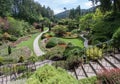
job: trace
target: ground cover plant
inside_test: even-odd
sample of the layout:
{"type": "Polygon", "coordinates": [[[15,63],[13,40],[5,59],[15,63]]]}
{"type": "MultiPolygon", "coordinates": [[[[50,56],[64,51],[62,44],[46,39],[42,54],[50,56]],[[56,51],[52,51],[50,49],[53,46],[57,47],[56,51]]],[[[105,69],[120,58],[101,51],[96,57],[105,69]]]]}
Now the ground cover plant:
{"type": "Polygon", "coordinates": [[[56,69],[55,67],[48,65],[43,66],[42,68],[40,68],[36,71],[35,72],[33,75],[28,78],[27,83],[28,84],[57,84],[55,83],[60,84],[58,83],[63,84],[79,84],[77,80],[66,72],[64,69],[58,68],[56,69]]]}

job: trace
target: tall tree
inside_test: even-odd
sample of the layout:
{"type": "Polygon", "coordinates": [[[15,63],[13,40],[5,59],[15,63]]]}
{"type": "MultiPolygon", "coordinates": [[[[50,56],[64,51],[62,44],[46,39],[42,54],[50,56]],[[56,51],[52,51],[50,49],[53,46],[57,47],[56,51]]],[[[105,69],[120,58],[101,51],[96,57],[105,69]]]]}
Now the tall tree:
{"type": "Polygon", "coordinates": [[[4,16],[3,17],[11,15],[11,10],[12,2],[14,1],[10,0],[0,0],[0,16],[4,16]]]}
{"type": "Polygon", "coordinates": [[[69,14],[69,18],[74,19],[75,17],[75,9],[73,9],[75,8],[71,9],[69,14]]]}
{"type": "Polygon", "coordinates": [[[101,2],[100,7],[103,12],[105,12],[111,10],[111,6],[112,2],[111,0],[100,0],[100,4],[101,2]]]}
{"type": "Polygon", "coordinates": [[[111,5],[113,7],[113,10],[114,12],[120,11],[120,0],[89,0],[89,1],[92,1],[93,5],[97,4],[98,2],[100,2],[100,7],[101,7],[101,10],[105,12],[105,11],[109,11],[111,9],[111,5]],[[112,5],[113,5],[113,6],[112,5]]]}
{"type": "Polygon", "coordinates": [[[80,16],[81,15],[81,11],[80,4],[76,9],[76,11],[75,9],[76,16],[80,16]]]}
{"type": "Polygon", "coordinates": [[[80,5],[76,8],[75,13],[75,17],[78,22],[79,20],[79,18],[81,14],[81,10],[80,5]]]}

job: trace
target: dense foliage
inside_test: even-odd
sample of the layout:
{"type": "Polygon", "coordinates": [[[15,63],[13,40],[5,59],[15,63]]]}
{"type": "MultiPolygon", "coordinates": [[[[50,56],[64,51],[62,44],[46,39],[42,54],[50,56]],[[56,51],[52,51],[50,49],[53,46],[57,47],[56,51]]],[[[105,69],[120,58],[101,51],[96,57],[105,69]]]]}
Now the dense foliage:
{"type": "Polygon", "coordinates": [[[47,42],[46,47],[46,48],[50,48],[55,47],[58,43],[58,39],[54,37],[53,38],[49,38],[51,39],[47,42]]]}
{"type": "Polygon", "coordinates": [[[86,54],[89,59],[93,60],[97,60],[101,58],[102,58],[103,54],[102,56],[102,49],[100,49],[96,47],[91,47],[93,48],[89,48],[86,50],[86,54]]]}
{"type": "Polygon", "coordinates": [[[55,36],[61,37],[65,35],[64,34],[68,31],[68,28],[65,26],[61,25],[57,25],[52,29],[55,34],[55,36]]]}
{"type": "Polygon", "coordinates": [[[29,23],[22,20],[22,21],[15,19],[11,17],[7,17],[6,19],[0,18],[0,23],[1,21],[0,26],[1,37],[4,39],[4,38],[9,40],[14,41],[19,37],[23,36],[29,33],[30,33],[32,27],[29,23]]]}
{"type": "Polygon", "coordinates": [[[97,4],[99,1],[101,10],[102,11],[104,12],[112,10],[115,12],[120,11],[120,1],[118,0],[90,0],[88,1],[92,1],[93,5],[97,4]],[[107,5],[106,6],[106,4],[107,4],[107,5]]]}
{"type": "Polygon", "coordinates": [[[33,75],[28,78],[27,83],[28,84],[78,84],[78,81],[66,72],[62,69],[61,68],[57,68],[57,70],[55,67],[46,65],[44,66],[43,67],[38,69],[33,75]]]}
{"type": "Polygon", "coordinates": [[[119,21],[120,23],[120,15],[118,11],[116,14],[113,12],[108,12],[104,13],[99,9],[101,8],[97,8],[95,12],[95,13],[88,14],[80,18],[80,22],[81,26],[80,24],[80,29],[90,32],[89,33],[87,36],[90,41],[90,44],[96,44],[102,42],[104,42],[111,39],[114,33],[120,26],[119,21]]]}
{"type": "Polygon", "coordinates": [[[31,23],[33,23],[34,21],[38,21],[42,18],[40,17],[47,17],[49,18],[53,16],[53,12],[48,6],[47,9],[44,5],[43,7],[38,3],[33,0],[0,0],[0,16],[4,17],[7,16],[11,16],[21,19],[23,19],[31,23]]]}
{"type": "Polygon", "coordinates": [[[120,43],[120,27],[113,35],[113,42],[114,44],[113,45],[117,48],[119,49],[120,45],[119,41],[120,43]]]}

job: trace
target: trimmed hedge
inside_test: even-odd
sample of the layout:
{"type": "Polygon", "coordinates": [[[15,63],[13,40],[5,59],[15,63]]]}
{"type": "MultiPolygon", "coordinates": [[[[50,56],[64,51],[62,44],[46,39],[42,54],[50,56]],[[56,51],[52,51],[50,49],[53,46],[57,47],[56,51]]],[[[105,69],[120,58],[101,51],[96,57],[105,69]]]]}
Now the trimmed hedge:
{"type": "Polygon", "coordinates": [[[46,47],[47,48],[51,48],[56,46],[58,42],[57,39],[58,38],[52,37],[54,38],[49,38],[51,39],[47,42],[46,47]]]}

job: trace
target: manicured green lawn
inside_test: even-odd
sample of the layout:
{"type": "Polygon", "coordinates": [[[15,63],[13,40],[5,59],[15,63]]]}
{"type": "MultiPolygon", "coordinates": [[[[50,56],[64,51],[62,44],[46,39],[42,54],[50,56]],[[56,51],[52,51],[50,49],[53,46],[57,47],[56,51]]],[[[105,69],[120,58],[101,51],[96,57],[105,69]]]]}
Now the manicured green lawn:
{"type": "Polygon", "coordinates": [[[71,38],[73,39],[69,38],[71,39],[63,38],[59,38],[62,40],[66,42],[67,43],[71,42],[73,45],[78,46],[82,48],[84,47],[83,40],[80,38],[71,38]]]}
{"type": "Polygon", "coordinates": [[[32,34],[30,38],[26,41],[22,41],[21,43],[17,45],[17,48],[20,48],[26,46],[27,47],[32,51],[33,51],[34,54],[33,47],[34,38],[35,40],[36,36],[40,34],[41,33],[35,33],[37,34],[32,34]]]}

